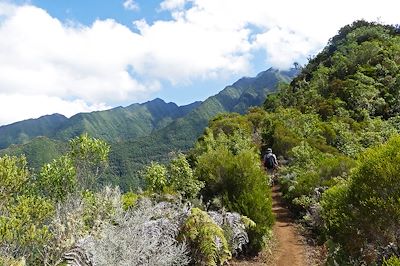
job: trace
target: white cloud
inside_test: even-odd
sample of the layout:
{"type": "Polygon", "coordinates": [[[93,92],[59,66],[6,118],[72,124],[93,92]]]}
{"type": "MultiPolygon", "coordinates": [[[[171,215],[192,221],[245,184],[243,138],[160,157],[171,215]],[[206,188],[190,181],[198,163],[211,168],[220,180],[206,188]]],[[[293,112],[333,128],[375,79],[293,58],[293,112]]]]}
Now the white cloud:
{"type": "Polygon", "coordinates": [[[268,62],[277,68],[284,69],[288,67],[292,66],[296,59],[303,59],[302,57],[313,54],[316,47],[321,48],[322,43],[315,40],[310,39],[306,36],[302,36],[301,34],[296,34],[288,30],[281,29],[277,27],[275,27],[262,34],[257,34],[256,39],[254,43],[256,48],[265,49],[267,54],[268,62]]]}
{"type": "Polygon", "coordinates": [[[362,1],[351,1],[339,0],[335,1],[307,0],[301,1],[283,0],[277,1],[255,0],[190,0],[186,1],[172,0],[167,0],[161,3],[162,8],[172,10],[176,20],[191,25],[200,25],[214,33],[221,30],[231,32],[249,30],[247,43],[252,47],[250,53],[262,49],[266,51],[267,56],[266,61],[276,67],[290,67],[293,62],[311,55],[321,49],[334,34],[343,26],[359,19],[366,19],[372,21],[379,19],[385,23],[399,23],[397,12],[400,4],[389,0],[376,1],[372,0],[362,1]],[[183,6],[182,2],[191,2],[190,7],[183,11],[177,8],[183,6]]]}
{"type": "Polygon", "coordinates": [[[193,23],[183,20],[176,21],[159,21],[150,26],[145,21],[140,21],[136,23],[142,37],[144,51],[144,55],[139,57],[135,65],[137,71],[141,74],[168,80],[174,84],[182,82],[188,82],[194,78],[207,78],[232,73],[245,73],[249,68],[249,59],[250,44],[248,41],[248,32],[246,29],[234,31],[222,29],[215,29],[211,30],[203,25],[193,23]]]}
{"type": "MultiPolygon", "coordinates": [[[[397,11],[400,7],[395,1],[388,0],[374,1],[333,1],[309,0],[299,1],[283,0],[277,1],[253,0],[166,0],[160,3],[160,10],[171,13],[172,19],[147,23],[145,19],[134,22],[136,32],[112,19],[98,20],[89,26],[72,23],[63,23],[51,16],[44,10],[31,5],[16,6],[0,0],[0,96],[0,105],[18,106],[17,97],[10,95],[23,95],[27,97],[47,97],[64,103],[75,104],[78,100],[82,105],[70,110],[89,110],[104,105],[111,106],[148,99],[155,91],[162,89],[162,84],[186,85],[201,79],[216,79],[247,74],[253,69],[252,58],[260,55],[259,51],[265,51],[265,68],[272,66],[284,68],[299,60],[313,54],[323,47],[339,28],[358,19],[379,20],[385,23],[399,23],[397,11]]],[[[39,108],[43,114],[54,112],[44,104],[39,107],[26,100],[27,109],[39,108]]],[[[135,1],[125,1],[123,5],[127,8],[137,6],[135,1]]]]}
{"type": "Polygon", "coordinates": [[[161,1],[160,6],[162,10],[170,10],[183,9],[185,5],[188,1],[189,0],[166,0],[162,2],[161,1]]]}
{"type": "Polygon", "coordinates": [[[0,94],[0,125],[7,124],[14,122],[31,118],[36,118],[48,114],[59,113],[69,117],[79,112],[86,112],[109,109],[110,107],[103,103],[90,105],[81,100],[66,101],[56,97],[51,97],[44,95],[32,95],[10,94],[0,94]]]}
{"type": "Polygon", "coordinates": [[[0,36],[8,36],[0,39],[0,86],[2,93],[16,92],[30,95],[43,94],[65,98],[79,98],[92,103],[103,101],[114,103],[131,98],[138,99],[147,91],[158,88],[148,86],[152,81],[142,83],[133,78],[127,69],[135,56],[136,45],[140,36],[134,34],[126,27],[112,20],[96,21],[91,27],[79,26],[72,27],[61,23],[48,15],[44,10],[30,6],[24,6],[19,8],[0,25],[0,36]]]}
{"type": "Polygon", "coordinates": [[[139,10],[139,5],[133,0],[128,0],[124,1],[123,5],[125,9],[129,10],[133,10],[134,11],[139,10]]]}

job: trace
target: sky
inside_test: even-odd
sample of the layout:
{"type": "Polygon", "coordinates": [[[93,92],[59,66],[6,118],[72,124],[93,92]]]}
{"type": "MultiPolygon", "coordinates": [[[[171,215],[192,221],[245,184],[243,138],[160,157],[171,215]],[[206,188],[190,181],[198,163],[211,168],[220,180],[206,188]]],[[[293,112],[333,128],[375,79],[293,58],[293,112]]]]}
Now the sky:
{"type": "Polygon", "coordinates": [[[68,117],[80,112],[87,112],[144,102],[158,97],[182,105],[208,98],[243,76],[252,76],[271,67],[285,69],[292,67],[294,62],[305,64],[309,58],[317,54],[340,28],[359,19],[390,24],[400,24],[400,2],[392,0],[338,0],[334,1],[316,0],[157,0],[0,0],[0,125],[49,114],[60,113],[68,117]]]}

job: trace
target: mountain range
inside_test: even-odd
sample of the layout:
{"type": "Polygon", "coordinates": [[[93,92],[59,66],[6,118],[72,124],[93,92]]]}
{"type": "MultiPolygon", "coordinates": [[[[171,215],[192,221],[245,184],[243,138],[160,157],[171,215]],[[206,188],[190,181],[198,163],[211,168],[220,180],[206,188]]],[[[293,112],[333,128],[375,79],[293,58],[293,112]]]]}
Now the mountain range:
{"type": "Polygon", "coordinates": [[[12,144],[23,144],[27,143],[34,138],[40,136],[45,136],[52,139],[65,141],[85,132],[89,133],[93,137],[100,138],[109,142],[116,142],[148,135],[155,130],[162,128],[176,119],[187,115],[190,111],[199,106],[201,102],[195,102],[191,104],[183,106],[178,106],[174,103],[166,103],[162,100],[158,98],[142,104],[135,104],[125,107],[119,107],[104,111],[98,111],[90,113],[80,113],[73,116],[69,119],[60,114],[47,115],[36,119],[31,119],[0,127],[0,149],[5,148],[12,144]]]}
{"type": "Polygon", "coordinates": [[[135,104],[125,107],[119,107],[104,111],[77,114],[68,119],[64,116],[59,114],[48,115],[35,119],[31,119],[0,127],[0,154],[9,154],[14,155],[25,154],[31,167],[37,169],[44,163],[59,156],[67,150],[67,141],[72,138],[85,132],[92,136],[107,141],[112,147],[110,155],[110,171],[107,176],[107,182],[120,185],[124,189],[140,186],[141,182],[138,173],[145,165],[152,161],[167,161],[171,152],[188,150],[202,133],[211,118],[220,113],[231,112],[245,113],[249,107],[262,105],[267,95],[275,91],[280,82],[290,82],[298,72],[295,68],[288,71],[281,71],[271,68],[260,73],[255,77],[245,77],[226,87],[217,94],[208,98],[203,102],[196,102],[183,106],[178,106],[174,103],[167,103],[160,99],[156,99],[142,104],[135,104]]]}

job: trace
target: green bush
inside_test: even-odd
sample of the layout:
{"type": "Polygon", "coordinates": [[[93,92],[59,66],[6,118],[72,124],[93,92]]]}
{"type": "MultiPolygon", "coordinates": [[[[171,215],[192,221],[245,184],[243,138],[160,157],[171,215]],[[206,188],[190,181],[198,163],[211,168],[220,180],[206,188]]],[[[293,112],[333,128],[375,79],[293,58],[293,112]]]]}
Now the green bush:
{"type": "Polygon", "coordinates": [[[204,186],[204,183],[200,181],[195,177],[191,168],[184,155],[179,153],[178,156],[171,161],[168,167],[169,181],[170,186],[180,193],[186,198],[195,198],[199,192],[204,186]]]}
{"type": "Polygon", "coordinates": [[[352,215],[350,211],[351,207],[348,203],[349,191],[349,185],[350,181],[343,181],[324,192],[321,203],[323,210],[322,216],[329,236],[333,236],[335,241],[340,243],[344,245],[352,245],[346,241],[352,242],[354,239],[348,237],[356,232],[353,231],[355,230],[354,226],[348,226],[352,224],[352,215]]]}
{"type": "Polygon", "coordinates": [[[132,192],[128,192],[124,194],[123,194],[121,198],[123,209],[126,211],[131,208],[134,207],[139,197],[138,194],[132,192]]]}
{"type": "Polygon", "coordinates": [[[96,138],[91,137],[86,133],[74,138],[69,141],[70,150],[68,156],[73,160],[76,170],[78,185],[83,189],[91,189],[96,188],[99,184],[98,180],[108,167],[108,158],[110,150],[110,146],[104,141],[96,138]]]}
{"type": "Polygon", "coordinates": [[[144,173],[144,177],[147,183],[147,189],[148,189],[153,192],[160,193],[164,190],[168,183],[167,182],[167,171],[166,167],[158,163],[152,162],[150,165],[145,168],[144,173]]]}
{"type": "Polygon", "coordinates": [[[0,157],[0,208],[7,206],[8,202],[17,196],[22,194],[26,188],[27,183],[29,179],[29,172],[27,167],[27,163],[25,157],[12,157],[5,155],[7,156],[0,157]]]}
{"type": "Polygon", "coordinates": [[[311,198],[316,197],[315,190],[317,188],[329,187],[335,185],[339,180],[347,178],[350,172],[356,165],[354,160],[347,156],[335,154],[323,153],[309,144],[308,142],[302,141],[299,145],[295,147],[290,151],[291,157],[291,162],[290,166],[282,171],[283,177],[281,181],[284,193],[284,198],[294,205],[294,210],[303,215],[306,210],[303,197],[311,198]],[[291,179],[285,178],[285,174],[291,177],[291,179]]]}
{"type": "Polygon", "coordinates": [[[367,247],[375,247],[375,250],[390,243],[399,245],[397,237],[397,231],[400,226],[400,206],[399,202],[400,194],[400,177],[398,174],[400,170],[400,135],[392,138],[385,144],[369,149],[360,156],[359,162],[349,181],[336,185],[324,193],[322,202],[323,210],[323,215],[327,229],[328,235],[336,242],[341,244],[347,253],[355,257],[371,257],[366,252],[372,253],[367,247]]]}
{"type": "Polygon", "coordinates": [[[7,206],[6,215],[0,215],[0,246],[3,250],[7,250],[14,256],[20,257],[25,256],[28,260],[29,264],[35,265],[40,258],[47,242],[50,240],[51,236],[48,225],[54,212],[54,208],[51,201],[35,196],[25,196],[18,196],[13,203],[14,204],[7,206]]]}
{"type": "Polygon", "coordinates": [[[222,132],[227,135],[231,135],[235,133],[234,132],[238,131],[242,131],[248,133],[246,134],[250,134],[252,131],[252,126],[251,122],[247,119],[248,118],[237,113],[224,113],[218,115],[212,119],[209,123],[209,127],[213,132],[216,136],[217,135],[222,132]]]}
{"type": "Polygon", "coordinates": [[[260,165],[259,156],[255,151],[252,146],[247,145],[247,149],[243,146],[239,149],[234,148],[235,145],[226,146],[225,138],[232,139],[239,138],[239,135],[226,136],[224,133],[214,139],[213,148],[204,153],[197,158],[197,165],[195,171],[197,177],[206,183],[202,191],[205,201],[210,201],[217,197],[221,199],[222,205],[227,207],[231,211],[237,212],[248,217],[256,223],[256,227],[250,230],[249,235],[250,239],[249,252],[258,252],[264,245],[263,238],[268,232],[273,223],[272,205],[271,192],[267,181],[267,177],[260,165]]]}
{"type": "Polygon", "coordinates": [[[73,162],[68,156],[63,156],[43,166],[39,175],[39,189],[48,197],[55,201],[63,201],[71,193],[75,191],[77,187],[77,183],[76,172],[73,162]]]}

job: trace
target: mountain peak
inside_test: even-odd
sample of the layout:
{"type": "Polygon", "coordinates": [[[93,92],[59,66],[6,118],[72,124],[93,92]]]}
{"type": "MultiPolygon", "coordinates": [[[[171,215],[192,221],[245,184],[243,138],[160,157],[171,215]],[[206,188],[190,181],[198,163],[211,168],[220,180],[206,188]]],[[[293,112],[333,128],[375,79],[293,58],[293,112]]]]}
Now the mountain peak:
{"type": "Polygon", "coordinates": [[[150,100],[144,103],[144,104],[155,103],[161,104],[165,103],[163,104],[167,103],[162,99],[157,97],[158,98],[156,98],[152,100],[150,100]]]}
{"type": "Polygon", "coordinates": [[[256,88],[259,89],[265,87],[265,84],[271,84],[284,77],[284,81],[286,81],[293,78],[297,75],[299,71],[296,69],[292,68],[289,70],[282,71],[276,68],[270,67],[270,68],[257,74],[256,77],[244,77],[232,84],[233,87],[240,88],[245,88],[251,85],[256,88]]]}

